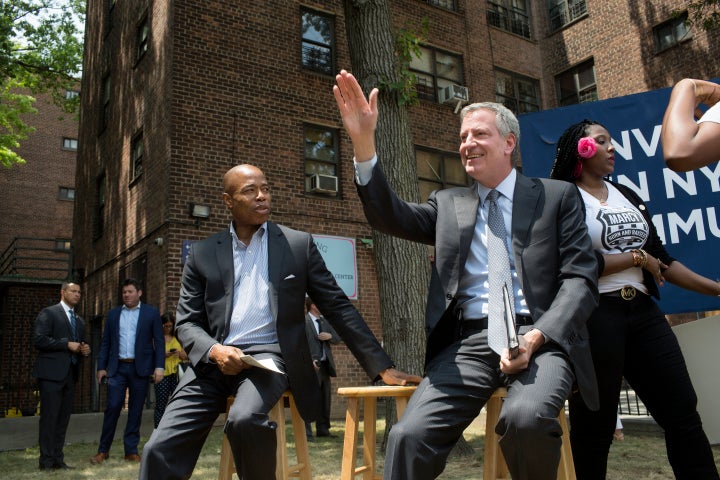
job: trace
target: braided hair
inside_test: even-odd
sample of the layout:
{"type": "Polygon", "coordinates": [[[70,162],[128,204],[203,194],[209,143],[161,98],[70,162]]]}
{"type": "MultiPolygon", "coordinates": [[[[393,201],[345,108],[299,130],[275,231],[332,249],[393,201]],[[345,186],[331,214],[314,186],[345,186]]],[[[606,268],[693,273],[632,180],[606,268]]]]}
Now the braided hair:
{"type": "Polygon", "coordinates": [[[594,125],[604,126],[598,122],[586,119],[572,125],[565,130],[558,140],[554,163],[550,173],[550,178],[562,180],[575,183],[574,173],[577,163],[582,160],[578,152],[578,144],[579,140],[587,135],[589,126],[594,125]]]}

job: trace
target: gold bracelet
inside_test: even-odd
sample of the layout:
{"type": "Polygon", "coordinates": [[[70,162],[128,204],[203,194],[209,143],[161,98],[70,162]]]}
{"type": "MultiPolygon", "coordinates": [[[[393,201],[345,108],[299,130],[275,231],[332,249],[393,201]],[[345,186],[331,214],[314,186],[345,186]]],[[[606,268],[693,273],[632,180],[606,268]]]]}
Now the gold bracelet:
{"type": "Polygon", "coordinates": [[[640,249],[634,249],[630,252],[633,257],[633,267],[637,267],[644,268],[647,264],[648,259],[647,258],[647,254],[644,250],[640,249]]]}
{"type": "Polygon", "coordinates": [[[641,257],[640,268],[645,268],[647,264],[648,260],[647,253],[642,249],[638,249],[638,251],[641,257]]]}

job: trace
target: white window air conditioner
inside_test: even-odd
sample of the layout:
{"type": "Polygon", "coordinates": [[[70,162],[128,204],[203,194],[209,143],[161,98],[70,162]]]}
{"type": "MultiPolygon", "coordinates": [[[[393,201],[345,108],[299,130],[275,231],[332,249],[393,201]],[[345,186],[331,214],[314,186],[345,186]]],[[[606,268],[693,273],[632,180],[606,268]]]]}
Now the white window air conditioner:
{"type": "Polygon", "coordinates": [[[439,103],[446,104],[454,104],[459,101],[464,102],[468,102],[469,98],[468,87],[452,84],[450,84],[440,89],[439,94],[439,103]]]}
{"type": "Polygon", "coordinates": [[[464,86],[454,84],[450,84],[440,89],[438,95],[439,103],[444,104],[455,105],[455,114],[462,105],[469,103],[469,95],[468,88],[464,86]]]}
{"type": "Polygon", "coordinates": [[[338,177],[330,175],[315,174],[310,177],[310,190],[315,193],[334,194],[338,192],[338,177]]]}

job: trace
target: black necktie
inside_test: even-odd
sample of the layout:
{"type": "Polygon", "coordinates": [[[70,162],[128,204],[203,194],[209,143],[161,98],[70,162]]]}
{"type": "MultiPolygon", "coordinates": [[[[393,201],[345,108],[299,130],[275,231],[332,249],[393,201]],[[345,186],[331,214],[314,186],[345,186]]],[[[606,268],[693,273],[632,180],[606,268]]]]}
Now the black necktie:
{"type": "MultiPolygon", "coordinates": [[[[71,308],[69,312],[70,321],[72,330],[73,341],[77,341],[76,319],[74,312],[71,308]]],[[[73,354],[72,353],[71,360],[73,364],[77,364],[77,357],[73,354]]]]}
{"type": "MultiPolygon", "coordinates": [[[[321,355],[321,361],[324,361],[326,358],[325,346],[325,342],[320,340],[319,341],[320,345],[322,354],[321,355]]],[[[317,326],[318,334],[323,332],[322,323],[321,324],[321,319],[322,318],[318,317],[314,320],[317,322],[317,326]]]]}

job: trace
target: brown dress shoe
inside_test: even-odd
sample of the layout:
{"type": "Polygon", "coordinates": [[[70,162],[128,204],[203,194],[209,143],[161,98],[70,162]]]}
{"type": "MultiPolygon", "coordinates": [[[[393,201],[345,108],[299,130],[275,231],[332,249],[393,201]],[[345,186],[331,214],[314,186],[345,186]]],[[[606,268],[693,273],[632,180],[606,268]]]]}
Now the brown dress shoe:
{"type": "Polygon", "coordinates": [[[137,454],[127,454],[129,455],[125,455],[124,459],[127,461],[141,462],[141,457],[137,454]]]}
{"type": "Polygon", "coordinates": [[[100,464],[104,462],[108,457],[109,459],[109,454],[106,452],[100,452],[91,458],[91,463],[94,464],[100,464]]]}

